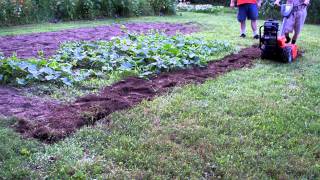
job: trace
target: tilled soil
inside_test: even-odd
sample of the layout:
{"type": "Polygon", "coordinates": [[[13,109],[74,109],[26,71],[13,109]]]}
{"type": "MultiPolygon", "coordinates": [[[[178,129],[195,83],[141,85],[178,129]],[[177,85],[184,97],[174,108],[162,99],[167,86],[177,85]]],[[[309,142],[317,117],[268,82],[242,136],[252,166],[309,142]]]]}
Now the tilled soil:
{"type": "Polygon", "coordinates": [[[44,115],[44,117],[51,112],[51,110],[62,105],[59,102],[53,101],[44,100],[40,98],[31,98],[23,96],[20,94],[19,90],[7,87],[1,87],[0,85],[0,115],[7,116],[15,116],[16,118],[27,119],[34,119],[41,120],[44,115]]]}
{"type": "MultiPolygon", "coordinates": [[[[237,54],[230,55],[219,61],[211,62],[206,68],[194,68],[161,74],[149,80],[131,77],[114,84],[103,89],[97,94],[88,95],[79,99],[72,103],[66,105],[51,103],[38,104],[39,106],[28,105],[24,106],[20,104],[25,104],[21,98],[14,95],[8,98],[8,104],[2,104],[6,101],[0,101],[1,105],[0,114],[5,114],[11,116],[17,116],[22,119],[16,124],[16,130],[27,137],[33,137],[45,142],[51,143],[61,139],[73,133],[79,128],[88,124],[92,124],[96,121],[105,118],[113,112],[130,108],[145,100],[151,100],[156,96],[168,91],[175,86],[180,86],[189,83],[202,83],[209,78],[214,78],[217,76],[233,70],[251,66],[254,60],[260,57],[260,50],[255,47],[251,47],[242,50],[237,54]],[[14,101],[15,98],[22,101],[14,101]],[[35,115],[33,111],[37,112],[35,115]],[[13,97],[11,101],[9,99],[13,97]],[[23,106],[21,109],[18,108],[23,106]]],[[[25,97],[25,99],[28,103],[31,100],[25,97]]],[[[38,103],[36,99],[34,103],[38,103]]]]}
{"type": "MultiPolygon", "coordinates": [[[[24,35],[12,36],[8,36],[0,37],[0,52],[3,52],[6,57],[10,56],[14,53],[17,53],[17,56],[24,59],[34,57],[38,57],[38,52],[43,51],[45,56],[48,57],[54,55],[56,51],[59,47],[61,43],[68,41],[76,41],[83,40],[87,41],[106,40],[110,40],[112,37],[125,35],[124,34],[121,29],[121,25],[117,24],[118,25],[103,26],[84,28],[73,29],[54,32],[49,32],[29,34],[24,35]]],[[[124,24],[127,30],[131,32],[145,33],[151,30],[157,30],[164,31],[167,35],[172,35],[178,32],[182,33],[187,34],[199,31],[199,26],[191,23],[184,24],[162,23],[131,23],[127,24],[124,24]]]]}

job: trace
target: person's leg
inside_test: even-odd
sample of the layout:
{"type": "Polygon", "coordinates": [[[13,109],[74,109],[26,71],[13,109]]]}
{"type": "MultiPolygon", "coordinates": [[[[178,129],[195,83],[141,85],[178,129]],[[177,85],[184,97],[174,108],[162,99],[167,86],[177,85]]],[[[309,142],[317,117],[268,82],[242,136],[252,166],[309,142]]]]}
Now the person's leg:
{"type": "Polygon", "coordinates": [[[303,10],[301,10],[297,12],[296,22],[294,28],[294,34],[292,40],[292,44],[295,44],[300,34],[306,19],[307,14],[307,10],[305,9],[303,10]]]}
{"type": "Polygon", "coordinates": [[[253,30],[253,35],[256,36],[258,35],[257,20],[252,20],[251,22],[252,32],[253,30]]]}
{"type": "Polygon", "coordinates": [[[294,25],[295,21],[295,17],[294,14],[293,14],[288,17],[289,18],[284,18],[282,24],[281,33],[280,31],[280,36],[285,36],[286,40],[286,43],[289,43],[291,41],[290,34],[291,33],[293,32],[294,25]]]}
{"type": "Polygon", "coordinates": [[[259,38],[257,25],[258,13],[258,8],[257,4],[248,4],[248,17],[251,21],[251,25],[253,33],[254,38],[257,39],[259,38]]]}
{"type": "Polygon", "coordinates": [[[240,5],[238,8],[238,16],[237,18],[240,24],[240,35],[241,33],[240,37],[245,37],[246,35],[246,25],[247,11],[247,7],[245,3],[244,5],[240,5]]]}
{"type": "Polygon", "coordinates": [[[294,25],[294,32],[291,43],[294,44],[295,44],[298,38],[301,31],[300,27],[299,26],[299,21],[298,23],[299,19],[298,21],[299,18],[296,18],[296,21],[294,25]]]}
{"type": "Polygon", "coordinates": [[[242,21],[241,23],[240,21],[240,33],[241,35],[239,36],[244,37],[246,36],[246,21],[242,21]]]}

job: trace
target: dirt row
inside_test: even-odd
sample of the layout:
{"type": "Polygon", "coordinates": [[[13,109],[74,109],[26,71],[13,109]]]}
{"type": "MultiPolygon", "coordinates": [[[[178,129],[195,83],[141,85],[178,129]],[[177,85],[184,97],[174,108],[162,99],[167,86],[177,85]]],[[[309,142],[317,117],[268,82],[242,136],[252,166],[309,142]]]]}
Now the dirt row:
{"type": "Polygon", "coordinates": [[[121,25],[117,24],[113,25],[83,28],[64,30],[55,32],[46,32],[29,34],[13,36],[8,36],[0,37],[0,52],[3,52],[6,57],[10,56],[15,52],[19,58],[24,58],[38,57],[38,51],[43,51],[45,56],[48,57],[54,55],[56,51],[59,47],[61,43],[68,41],[76,41],[83,40],[88,41],[105,40],[109,40],[113,37],[125,35],[122,31],[122,27],[124,25],[129,32],[134,32],[143,33],[147,32],[151,30],[159,30],[164,32],[169,35],[173,35],[179,32],[187,34],[199,31],[199,26],[192,23],[179,24],[169,23],[129,23],[121,25]]]}
{"type": "Polygon", "coordinates": [[[233,70],[251,66],[254,60],[260,56],[260,50],[255,47],[251,47],[242,50],[237,54],[230,55],[218,61],[212,62],[205,68],[194,68],[161,74],[149,80],[131,77],[114,84],[103,89],[97,94],[88,95],[79,99],[72,103],[65,105],[52,103],[49,108],[47,104],[42,111],[41,108],[35,110],[39,114],[35,115],[29,113],[33,109],[30,105],[29,112],[24,114],[25,118],[20,119],[15,127],[17,131],[21,133],[25,136],[35,138],[45,142],[51,143],[60,140],[73,133],[81,127],[95,122],[106,117],[113,112],[130,108],[145,100],[151,100],[156,96],[168,91],[173,87],[191,83],[201,83],[210,78],[214,78],[219,75],[226,73],[233,70]]]}
{"type": "Polygon", "coordinates": [[[17,118],[24,119],[31,119],[39,121],[44,118],[46,118],[46,115],[50,113],[52,109],[54,109],[61,106],[60,102],[54,101],[50,101],[39,98],[34,97],[32,98],[23,96],[21,92],[18,90],[13,88],[8,87],[0,86],[0,115],[7,117],[13,116],[17,118]]]}

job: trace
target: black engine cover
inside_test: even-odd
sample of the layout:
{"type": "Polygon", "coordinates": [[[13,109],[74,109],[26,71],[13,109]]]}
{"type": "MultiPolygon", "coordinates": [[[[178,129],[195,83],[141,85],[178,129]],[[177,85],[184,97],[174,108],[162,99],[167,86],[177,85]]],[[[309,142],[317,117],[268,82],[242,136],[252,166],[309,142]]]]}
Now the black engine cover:
{"type": "Polygon", "coordinates": [[[260,42],[259,46],[262,51],[262,58],[265,59],[273,59],[281,57],[282,51],[283,50],[279,47],[278,42],[279,22],[275,20],[268,20],[266,21],[265,21],[264,25],[260,27],[260,42]],[[262,27],[263,29],[263,36],[262,33],[262,27]]]}

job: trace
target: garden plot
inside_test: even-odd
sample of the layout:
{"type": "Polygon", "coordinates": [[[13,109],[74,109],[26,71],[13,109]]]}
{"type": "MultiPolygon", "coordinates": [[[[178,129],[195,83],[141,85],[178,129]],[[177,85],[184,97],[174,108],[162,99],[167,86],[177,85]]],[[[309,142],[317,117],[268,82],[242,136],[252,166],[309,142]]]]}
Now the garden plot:
{"type": "Polygon", "coordinates": [[[27,58],[38,57],[39,51],[43,51],[44,55],[47,57],[53,55],[58,48],[61,43],[68,41],[73,41],[84,40],[88,41],[103,40],[110,40],[110,38],[123,35],[122,28],[124,27],[131,32],[138,32],[142,33],[147,32],[151,30],[159,30],[163,31],[167,34],[172,35],[178,32],[186,34],[195,32],[199,31],[199,27],[195,25],[191,24],[184,24],[162,23],[127,23],[129,24],[119,25],[103,26],[91,28],[83,28],[51,32],[29,34],[25,35],[0,37],[0,52],[3,52],[5,56],[10,56],[15,53],[16,53],[19,58],[27,58]]]}
{"type": "Polygon", "coordinates": [[[5,57],[9,53],[5,51],[6,55],[0,58],[0,81],[3,83],[25,85],[31,83],[51,83],[71,86],[79,84],[83,81],[89,81],[93,78],[107,79],[110,74],[118,73],[127,78],[103,89],[97,94],[88,95],[68,104],[52,101],[45,101],[40,98],[31,98],[25,97],[15,90],[5,87],[0,88],[1,95],[0,100],[0,115],[17,117],[19,120],[16,126],[17,131],[28,137],[32,137],[47,142],[55,142],[73,133],[79,128],[86,125],[93,125],[97,120],[105,119],[113,112],[129,108],[145,100],[151,100],[156,96],[168,91],[173,87],[191,83],[202,83],[208,78],[212,78],[232,70],[250,66],[254,59],[258,58],[260,54],[256,47],[244,49],[238,54],[230,55],[216,62],[207,63],[211,57],[231,53],[234,49],[230,44],[220,41],[211,41],[193,37],[187,37],[180,34],[174,35],[178,32],[190,33],[198,30],[197,26],[190,24],[179,24],[159,23],[157,24],[128,24],[125,28],[119,25],[103,27],[69,30],[59,32],[43,33],[10,37],[4,37],[10,44],[18,46],[23,50],[11,49],[18,52],[18,57],[5,57]],[[44,54],[51,57],[21,59],[21,57],[35,57],[37,52],[45,47],[53,47],[45,50],[44,54]],[[160,30],[165,32],[147,32],[151,29],[160,30]],[[116,37],[111,39],[112,36],[122,36],[116,37]]]}
{"type": "MultiPolygon", "coordinates": [[[[79,128],[85,125],[93,125],[96,121],[107,118],[107,116],[113,112],[129,108],[139,103],[144,100],[152,100],[156,95],[160,95],[175,86],[180,86],[189,83],[202,83],[208,78],[213,78],[219,75],[233,70],[251,66],[254,60],[260,56],[260,51],[255,47],[243,49],[239,54],[230,55],[219,61],[210,63],[206,68],[194,68],[172,72],[173,73],[165,73],[149,80],[138,78],[128,78],[104,89],[97,95],[89,95],[81,98],[70,104],[57,106],[50,106],[52,107],[51,111],[46,111],[39,116],[39,120],[36,116],[32,119],[25,119],[19,120],[16,127],[18,132],[24,134],[24,136],[36,138],[42,141],[49,142],[54,142],[63,138],[74,132],[79,128]]],[[[24,114],[28,117],[28,111],[24,114]]],[[[4,106],[11,106],[8,104],[4,106]]]]}

